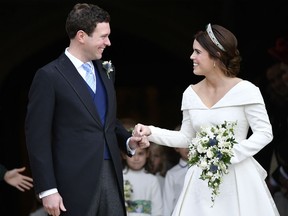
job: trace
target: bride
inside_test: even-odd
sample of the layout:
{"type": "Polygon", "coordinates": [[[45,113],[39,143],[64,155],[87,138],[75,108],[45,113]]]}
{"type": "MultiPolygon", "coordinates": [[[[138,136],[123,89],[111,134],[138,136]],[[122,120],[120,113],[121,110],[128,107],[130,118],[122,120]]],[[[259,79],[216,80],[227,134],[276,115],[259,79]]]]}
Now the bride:
{"type": "Polygon", "coordinates": [[[233,33],[221,26],[209,24],[205,31],[199,31],[195,36],[193,44],[193,52],[190,58],[193,62],[194,75],[205,77],[199,83],[189,85],[183,94],[181,109],[183,114],[182,125],[179,132],[141,124],[136,125],[133,132],[134,136],[148,136],[149,140],[158,144],[173,147],[187,147],[202,127],[213,126],[222,124],[226,121],[238,123],[235,129],[235,139],[237,143],[232,150],[233,154],[228,169],[228,174],[224,174],[219,189],[219,193],[215,198],[215,202],[211,206],[211,191],[206,180],[199,179],[203,170],[196,165],[191,165],[186,174],[184,186],[172,216],[268,216],[278,216],[279,214],[274,202],[264,180],[267,174],[253,156],[273,140],[272,129],[262,96],[259,88],[250,82],[237,77],[240,70],[241,57],[237,47],[237,40],[233,33]],[[253,133],[248,137],[249,128],[253,133]]]}

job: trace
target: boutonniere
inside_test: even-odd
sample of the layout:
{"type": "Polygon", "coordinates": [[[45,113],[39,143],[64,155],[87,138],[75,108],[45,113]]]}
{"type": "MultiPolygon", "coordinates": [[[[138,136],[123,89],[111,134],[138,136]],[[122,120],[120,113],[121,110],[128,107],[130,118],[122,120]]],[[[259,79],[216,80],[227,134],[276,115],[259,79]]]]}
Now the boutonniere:
{"type": "Polygon", "coordinates": [[[111,62],[111,60],[107,61],[104,61],[102,64],[103,67],[106,71],[106,73],[109,79],[110,79],[110,74],[113,70],[113,66],[111,62]]]}

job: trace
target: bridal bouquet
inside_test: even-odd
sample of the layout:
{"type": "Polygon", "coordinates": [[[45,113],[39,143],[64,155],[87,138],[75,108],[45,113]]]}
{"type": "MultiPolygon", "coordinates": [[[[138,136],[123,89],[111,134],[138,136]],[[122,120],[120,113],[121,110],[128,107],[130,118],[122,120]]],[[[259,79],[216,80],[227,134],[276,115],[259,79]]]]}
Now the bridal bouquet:
{"type": "Polygon", "coordinates": [[[225,123],[214,126],[204,128],[202,126],[201,131],[197,132],[196,137],[192,141],[189,146],[189,154],[188,152],[189,162],[188,160],[189,166],[196,165],[202,169],[200,179],[204,180],[208,180],[208,187],[212,189],[211,198],[212,202],[214,206],[215,197],[219,194],[219,187],[222,181],[223,175],[228,173],[228,166],[233,155],[232,150],[234,144],[236,144],[234,133],[235,126],[237,125],[237,122],[229,122],[225,121],[225,123]]]}

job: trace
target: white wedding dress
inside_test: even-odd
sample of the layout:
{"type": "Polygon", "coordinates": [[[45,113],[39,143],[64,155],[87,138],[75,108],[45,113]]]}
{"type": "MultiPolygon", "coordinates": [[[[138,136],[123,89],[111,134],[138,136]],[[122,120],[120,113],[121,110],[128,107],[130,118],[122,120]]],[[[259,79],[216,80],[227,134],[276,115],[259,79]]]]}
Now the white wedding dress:
{"type": "Polygon", "coordinates": [[[148,137],[150,141],[163,145],[174,147],[187,147],[191,139],[195,137],[196,131],[199,131],[201,126],[206,126],[224,123],[224,121],[237,121],[237,127],[235,131],[235,137],[238,143],[233,147],[234,156],[231,161],[228,174],[223,177],[223,182],[220,186],[220,193],[215,200],[214,206],[212,208],[211,195],[211,191],[208,187],[207,182],[199,179],[202,170],[196,166],[190,167],[187,172],[183,188],[173,213],[173,216],[275,216],[279,215],[278,211],[271,195],[264,181],[267,173],[253,157],[255,154],[271,141],[273,137],[272,130],[262,96],[258,87],[248,81],[242,80],[226,93],[224,97],[213,106],[209,108],[205,105],[194,91],[190,85],[183,94],[182,105],[181,109],[183,113],[182,127],[180,131],[173,131],[150,126],[152,134],[148,137]],[[253,134],[247,138],[249,126],[251,127],[253,134]]]}

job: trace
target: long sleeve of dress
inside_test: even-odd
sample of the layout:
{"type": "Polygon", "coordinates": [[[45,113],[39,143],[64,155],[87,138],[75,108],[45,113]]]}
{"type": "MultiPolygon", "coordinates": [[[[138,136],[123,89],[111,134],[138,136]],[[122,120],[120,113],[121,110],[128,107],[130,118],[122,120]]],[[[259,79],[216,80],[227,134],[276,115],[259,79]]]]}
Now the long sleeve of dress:
{"type": "Polygon", "coordinates": [[[192,138],[195,134],[195,131],[193,130],[189,115],[189,112],[184,110],[182,113],[183,117],[182,119],[181,128],[179,131],[163,129],[158,127],[153,126],[149,126],[149,127],[151,131],[151,135],[147,138],[151,141],[158,144],[167,146],[171,147],[175,147],[186,148],[188,147],[192,138]]]}
{"type": "MultiPolygon", "coordinates": [[[[271,142],[273,138],[272,129],[264,104],[253,104],[245,106],[245,113],[251,129],[252,133],[248,139],[244,139],[234,146],[233,150],[234,154],[231,160],[231,163],[238,163],[247,158],[254,155],[271,142]]],[[[241,127],[241,125],[238,126],[241,127]]]]}

